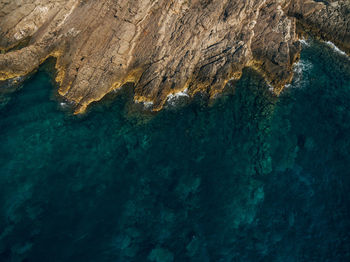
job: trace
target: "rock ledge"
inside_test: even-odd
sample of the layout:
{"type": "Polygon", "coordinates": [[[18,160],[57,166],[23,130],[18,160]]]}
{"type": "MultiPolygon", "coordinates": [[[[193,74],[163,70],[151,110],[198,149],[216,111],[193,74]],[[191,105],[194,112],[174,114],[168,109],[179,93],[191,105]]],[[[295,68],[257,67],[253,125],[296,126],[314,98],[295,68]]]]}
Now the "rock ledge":
{"type": "Polygon", "coordinates": [[[87,0],[2,0],[0,6],[0,81],[29,74],[49,57],[56,57],[57,81],[59,85],[59,94],[76,105],[76,113],[82,113],[91,102],[99,100],[112,90],[116,90],[128,82],[135,82],[135,101],[147,103],[154,110],[160,110],[169,96],[185,90],[190,97],[199,91],[206,92],[212,97],[221,92],[228,81],[232,79],[239,79],[243,68],[250,66],[261,72],[274,87],[275,92],[279,93],[292,76],[291,66],[298,58],[300,50],[296,24],[334,42],[346,51],[350,51],[350,2],[346,0],[341,1],[283,0],[179,0],[175,1],[163,0],[103,0],[99,1],[87,0]]]}

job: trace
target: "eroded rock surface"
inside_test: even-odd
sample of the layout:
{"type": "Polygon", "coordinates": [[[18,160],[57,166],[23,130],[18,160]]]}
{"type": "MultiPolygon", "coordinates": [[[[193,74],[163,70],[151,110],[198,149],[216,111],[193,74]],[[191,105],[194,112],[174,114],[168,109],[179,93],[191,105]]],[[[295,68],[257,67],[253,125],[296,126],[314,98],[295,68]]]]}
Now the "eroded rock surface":
{"type": "Polygon", "coordinates": [[[59,94],[76,104],[76,113],[83,112],[91,102],[100,100],[105,94],[120,87],[127,82],[135,82],[135,101],[152,103],[154,111],[160,109],[170,94],[185,90],[191,95],[199,91],[207,92],[210,96],[214,96],[223,89],[228,80],[239,78],[244,67],[251,66],[260,71],[273,84],[277,93],[291,78],[291,66],[298,57],[300,49],[296,27],[297,19],[303,25],[330,39],[345,49],[350,49],[349,1],[275,0],[176,0],[104,0],[100,1],[86,0],[0,0],[0,44],[2,51],[0,55],[0,80],[26,75],[35,69],[50,56],[57,57],[56,67],[58,71],[56,79],[60,85],[59,94]]]}

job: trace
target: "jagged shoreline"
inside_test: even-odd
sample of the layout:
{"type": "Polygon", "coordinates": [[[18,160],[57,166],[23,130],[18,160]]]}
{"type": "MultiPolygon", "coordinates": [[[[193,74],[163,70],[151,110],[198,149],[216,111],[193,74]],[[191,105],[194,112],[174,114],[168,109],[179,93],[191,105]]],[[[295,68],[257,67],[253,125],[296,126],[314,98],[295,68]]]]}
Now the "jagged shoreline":
{"type": "Polygon", "coordinates": [[[244,67],[251,67],[260,72],[273,87],[278,95],[285,85],[291,81],[293,74],[292,66],[299,59],[301,27],[338,45],[348,53],[350,49],[349,15],[350,5],[348,1],[330,1],[318,2],[310,0],[304,1],[263,0],[235,1],[149,1],[118,1],[62,0],[58,1],[40,0],[24,0],[19,2],[3,1],[0,5],[0,47],[3,51],[0,55],[0,80],[5,80],[29,74],[50,57],[56,57],[56,81],[59,85],[58,94],[75,105],[75,114],[83,113],[89,104],[100,100],[111,91],[119,89],[125,84],[131,82],[135,84],[135,102],[144,103],[154,111],[160,110],[169,97],[186,91],[186,95],[192,97],[198,92],[206,92],[210,97],[214,97],[223,90],[228,81],[240,78],[244,67]]]}

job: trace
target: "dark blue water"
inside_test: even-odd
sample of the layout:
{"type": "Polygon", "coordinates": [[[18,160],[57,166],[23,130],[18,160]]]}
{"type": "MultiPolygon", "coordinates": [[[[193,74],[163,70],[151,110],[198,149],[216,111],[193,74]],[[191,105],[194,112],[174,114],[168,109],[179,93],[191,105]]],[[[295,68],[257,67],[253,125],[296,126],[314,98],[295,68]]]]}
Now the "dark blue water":
{"type": "Polygon", "coordinates": [[[91,112],[82,117],[75,117],[64,111],[55,97],[50,74],[42,68],[16,92],[1,95],[0,130],[0,261],[114,261],[118,262],[139,261],[169,262],[174,261],[264,261],[268,262],[321,261],[350,261],[350,60],[325,44],[313,43],[304,46],[300,63],[295,68],[296,73],[292,85],[278,98],[274,97],[261,77],[251,70],[245,70],[243,77],[232,89],[209,106],[205,98],[199,96],[192,101],[179,101],[176,107],[171,106],[155,115],[145,112],[131,102],[132,90],[126,88],[115,98],[93,106],[91,112]]]}

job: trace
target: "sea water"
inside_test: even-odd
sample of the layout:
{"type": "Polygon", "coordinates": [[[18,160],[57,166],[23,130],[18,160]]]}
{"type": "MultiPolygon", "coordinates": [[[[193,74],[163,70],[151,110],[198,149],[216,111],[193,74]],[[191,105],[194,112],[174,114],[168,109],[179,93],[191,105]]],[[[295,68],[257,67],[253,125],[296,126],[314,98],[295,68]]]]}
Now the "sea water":
{"type": "Polygon", "coordinates": [[[71,116],[68,103],[56,99],[51,75],[42,68],[14,92],[6,91],[9,86],[2,86],[0,114],[0,261],[102,261],[126,262],[130,261],[181,262],[192,261],[293,262],[298,261],[350,262],[350,59],[326,43],[310,41],[304,43],[300,62],[296,64],[294,80],[278,98],[274,96],[262,78],[252,70],[245,70],[242,79],[227,92],[209,104],[205,97],[199,96],[192,100],[185,96],[172,97],[165,109],[154,115],[131,101],[132,89],[125,88],[114,98],[92,106],[90,112],[83,116],[71,116]]]}

